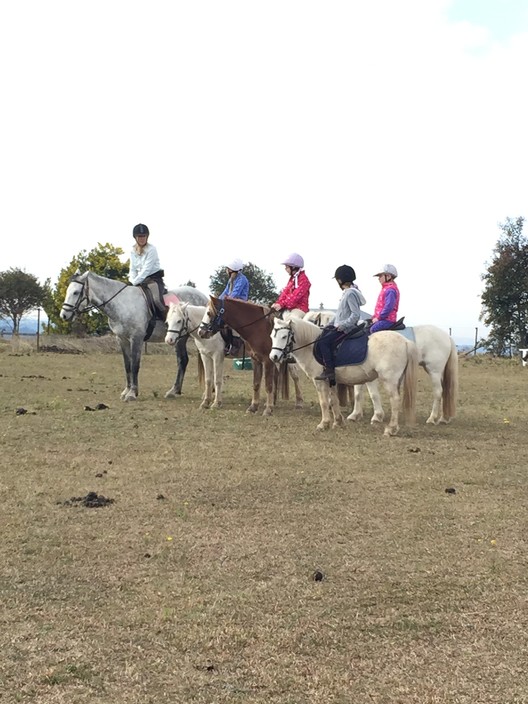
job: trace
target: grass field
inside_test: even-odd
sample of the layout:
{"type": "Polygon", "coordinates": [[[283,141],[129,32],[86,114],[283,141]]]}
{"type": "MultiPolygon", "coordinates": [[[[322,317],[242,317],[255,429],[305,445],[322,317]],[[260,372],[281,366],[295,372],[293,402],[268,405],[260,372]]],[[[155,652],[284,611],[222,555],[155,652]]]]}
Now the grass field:
{"type": "Polygon", "coordinates": [[[292,401],[280,401],[272,418],[244,414],[250,399],[251,372],[226,368],[223,410],[201,411],[193,357],[180,399],[163,399],[175,376],[173,356],[158,349],[143,359],[138,402],[126,404],[118,400],[125,381],[118,353],[64,354],[42,353],[0,344],[1,553],[0,702],[81,704],[240,703],[512,704],[528,702],[527,646],[528,620],[528,489],[527,396],[528,370],[517,361],[467,358],[460,361],[460,397],[457,417],[449,426],[425,426],[432,400],[426,375],[420,372],[418,423],[390,439],[367,421],[322,433],[314,430],[320,418],[313,388],[304,380],[305,408],[295,412],[292,401]],[[91,491],[114,502],[94,509],[70,499],[86,497],[91,491]]]}

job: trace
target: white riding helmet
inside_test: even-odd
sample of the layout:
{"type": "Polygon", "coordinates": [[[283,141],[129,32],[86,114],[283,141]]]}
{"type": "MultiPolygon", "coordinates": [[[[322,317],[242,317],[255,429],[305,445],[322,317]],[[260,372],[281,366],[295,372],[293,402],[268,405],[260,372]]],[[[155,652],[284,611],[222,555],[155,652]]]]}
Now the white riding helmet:
{"type": "Polygon", "coordinates": [[[290,266],[296,268],[300,269],[304,267],[304,260],[302,256],[296,253],[291,253],[281,264],[290,266]]]}
{"type": "Polygon", "coordinates": [[[385,274],[389,275],[395,278],[399,275],[395,266],[391,264],[385,264],[381,270],[376,274],[374,276],[376,277],[385,274]]]}
{"type": "Polygon", "coordinates": [[[239,271],[244,267],[243,261],[239,258],[235,258],[226,264],[226,268],[228,268],[232,271],[238,272],[239,271]]]}

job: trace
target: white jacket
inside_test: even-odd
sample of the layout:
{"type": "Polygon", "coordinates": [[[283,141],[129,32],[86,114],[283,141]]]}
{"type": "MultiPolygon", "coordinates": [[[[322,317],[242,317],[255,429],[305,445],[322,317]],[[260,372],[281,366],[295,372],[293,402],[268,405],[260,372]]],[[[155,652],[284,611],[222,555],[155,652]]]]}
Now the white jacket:
{"type": "Polygon", "coordinates": [[[147,278],[161,269],[158,254],[156,248],[148,242],[141,255],[137,254],[134,248],[131,252],[130,257],[130,262],[129,281],[134,285],[140,284],[147,278]]]}

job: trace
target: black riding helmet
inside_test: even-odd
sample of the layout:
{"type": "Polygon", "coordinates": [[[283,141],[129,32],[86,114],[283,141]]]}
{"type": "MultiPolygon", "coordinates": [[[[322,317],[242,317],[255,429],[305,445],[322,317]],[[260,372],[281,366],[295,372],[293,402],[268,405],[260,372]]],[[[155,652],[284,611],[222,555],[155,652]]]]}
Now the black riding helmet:
{"type": "Polygon", "coordinates": [[[133,237],[144,235],[149,236],[149,230],[147,226],[143,224],[137,224],[133,229],[133,237]]]}
{"type": "Polygon", "coordinates": [[[335,272],[334,278],[342,283],[352,283],[356,280],[356,275],[354,270],[351,266],[347,265],[342,265],[337,268],[335,272]]]}

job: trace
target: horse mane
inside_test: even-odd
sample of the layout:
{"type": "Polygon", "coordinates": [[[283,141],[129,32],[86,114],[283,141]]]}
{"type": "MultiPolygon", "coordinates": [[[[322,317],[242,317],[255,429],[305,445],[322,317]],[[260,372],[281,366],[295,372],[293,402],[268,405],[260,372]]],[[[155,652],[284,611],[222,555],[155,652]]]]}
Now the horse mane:
{"type": "Polygon", "coordinates": [[[269,306],[251,301],[245,301],[240,299],[234,298],[227,296],[223,299],[219,299],[219,298],[211,295],[211,299],[215,302],[215,307],[223,300],[227,300],[231,303],[237,305],[257,308],[267,313],[272,309],[269,306]]]}
{"type": "Polygon", "coordinates": [[[291,318],[290,321],[295,334],[296,345],[299,346],[315,341],[321,334],[321,329],[315,324],[310,321],[303,318],[291,318]]]}

